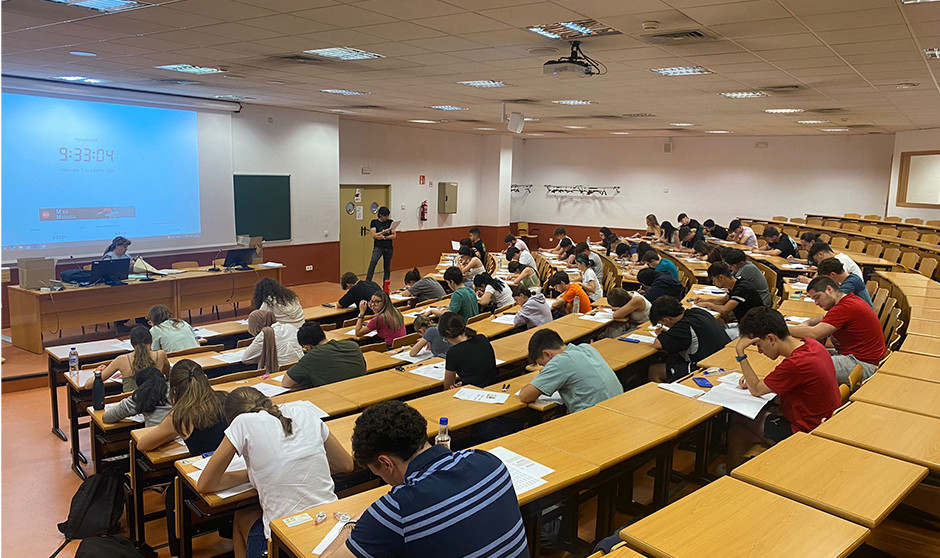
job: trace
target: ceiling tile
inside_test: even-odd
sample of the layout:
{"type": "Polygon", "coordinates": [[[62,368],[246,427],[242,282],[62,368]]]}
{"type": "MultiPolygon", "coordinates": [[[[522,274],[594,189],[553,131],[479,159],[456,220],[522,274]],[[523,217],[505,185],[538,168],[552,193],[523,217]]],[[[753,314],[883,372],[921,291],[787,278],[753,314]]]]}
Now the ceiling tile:
{"type": "Polygon", "coordinates": [[[817,32],[841,29],[862,28],[904,23],[899,10],[895,7],[890,8],[852,11],[801,17],[801,20],[812,30],[817,32]]]}
{"type": "Polygon", "coordinates": [[[309,19],[288,14],[278,14],[257,18],[247,19],[240,22],[244,25],[278,32],[278,35],[302,34],[315,32],[329,29],[333,29],[333,26],[320,22],[309,19]]]}
{"type": "Polygon", "coordinates": [[[782,5],[795,13],[799,15],[809,15],[833,13],[842,13],[850,11],[871,9],[888,8],[892,8],[896,6],[894,0],[827,0],[823,1],[817,0],[779,0],[782,5]]]}
{"type": "Polygon", "coordinates": [[[349,5],[338,5],[308,10],[293,12],[292,15],[309,19],[337,27],[354,27],[393,22],[395,18],[372,11],[349,5]]]}
{"type": "Polygon", "coordinates": [[[403,20],[411,20],[423,17],[431,17],[458,13],[464,10],[439,0],[365,0],[358,3],[357,6],[403,20]]]}
{"type": "MultiPolygon", "coordinates": [[[[583,19],[583,14],[550,2],[541,2],[536,4],[529,4],[522,6],[514,6],[481,11],[481,14],[516,27],[524,27],[541,24],[553,23],[583,19]]],[[[609,21],[607,25],[613,25],[609,21]]]]}
{"type": "Polygon", "coordinates": [[[672,8],[663,0],[632,0],[628,1],[618,0],[554,0],[554,3],[572,10],[594,19],[601,19],[605,17],[659,11],[669,10],[672,8]]]}
{"type": "Polygon", "coordinates": [[[725,24],[756,21],[787,17],[791,15],[774,0],[752,0],[750,1],[719,5],[689,8],[682,10],[686,15],[699,22],[706,25],[725,24]]]}
{"type": "Polygon", "coordinates": [[[398,22],[358,27],[358,31],[393,41],[400,41],[420,39],[429,37],[442,36],[442,32],[434,30],[408,22],[402,21],[398,22]]]}
{"type": "Polygon", "coordinates": [[[811,32],[791,35],[780,35],[760,38],[738,39],[737,43],[749,50],[755,51],[816,46],[822,46],[822,44],[811,32]]]}
{"type": "Polygon", "coordinates": [[[424,18],[413,20],[414,23],[446,33],[457,35],[463,35],[468,33],[472,33],[507,29],[512,27],[506,24],[487,17],[472,13],[463,13],[430,18],[424,18]]]}
{"type": "Polygon", "coordinates": [[[710,29],[728,38],[735,39],[803,33],[807,31],[806,27],[795,18],[786,17],[786,18],[769,19],[758,21],[753,21],[737,23],[710,25],[710,29]]]}

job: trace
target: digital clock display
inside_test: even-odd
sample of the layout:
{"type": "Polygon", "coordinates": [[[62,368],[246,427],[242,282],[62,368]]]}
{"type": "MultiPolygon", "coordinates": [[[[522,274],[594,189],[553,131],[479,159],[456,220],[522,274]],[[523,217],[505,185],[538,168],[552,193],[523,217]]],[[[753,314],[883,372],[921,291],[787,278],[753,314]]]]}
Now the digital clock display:
{"type": "Polygon", "coordinates": [[[84,162],[94,162],[101,163],[114,161],[114,150],[99,149],[84,147],[59,147],[59,161],[84,162]]]}

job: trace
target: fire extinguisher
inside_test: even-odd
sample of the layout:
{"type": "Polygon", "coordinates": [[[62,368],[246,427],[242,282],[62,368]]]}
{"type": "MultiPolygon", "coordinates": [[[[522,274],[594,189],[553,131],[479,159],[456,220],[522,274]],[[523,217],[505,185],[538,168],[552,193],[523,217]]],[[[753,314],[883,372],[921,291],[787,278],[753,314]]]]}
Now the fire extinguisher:
{"type": "Polygon", "coordinates": [[[419,219],[422,221],[427,221],[428,209],[428,203],[425,199],[421,204],[419,210],[419,219]]]}

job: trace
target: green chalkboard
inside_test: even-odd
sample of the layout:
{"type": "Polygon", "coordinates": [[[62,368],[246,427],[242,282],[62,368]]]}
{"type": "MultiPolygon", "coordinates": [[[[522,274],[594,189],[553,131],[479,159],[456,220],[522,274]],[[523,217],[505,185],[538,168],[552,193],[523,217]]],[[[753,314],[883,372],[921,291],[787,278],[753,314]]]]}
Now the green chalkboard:
{"type": "Polygon", "coordinates": [[[236,235],[262,236],[265,241],[290,240],[291,236],[291,216],[290,175],[234,175],[234,199],[236,235]]]}

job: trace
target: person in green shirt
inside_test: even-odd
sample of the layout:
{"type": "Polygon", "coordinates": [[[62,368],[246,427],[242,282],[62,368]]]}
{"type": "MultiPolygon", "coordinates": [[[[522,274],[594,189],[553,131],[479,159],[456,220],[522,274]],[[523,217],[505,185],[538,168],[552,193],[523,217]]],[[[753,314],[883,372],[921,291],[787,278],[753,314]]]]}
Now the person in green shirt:
{"type": "Polygon", "coordinates": [[[658,272],[669,272],[677,281],[679,280],[677,267],[672,261],[666,258],[662,258],[655,250],[650,250],[645,253],[641,259],[641,261],[651,268],[658,272]]]}
{"type": "Polygon", "coordinates": [[[444,271],[443,278],[452,291],[453,291],[448,308],[432,308],[429,312],[436,316],[440,317],[448,311],[456,313],[468,320],[480,313],[477,298],[475,292],[464,285],[462,272],[456,267],[451,267],[444,271]]]}
{"type": "Polygon", "coordinates": [[[297,332],[297,339],[305,353],[295,365],[288,369],[282,380],[282,386],[287,388],[304,387],[316,387],[348,379],[365,375],[366,371],[366,363],[358,344],[351,340],[328,340],[317,322],[307,322],[297,332]]]}

